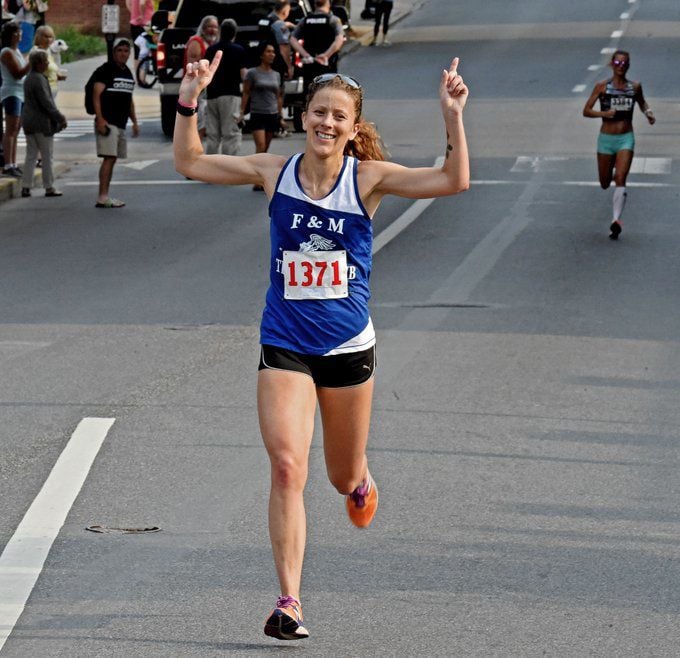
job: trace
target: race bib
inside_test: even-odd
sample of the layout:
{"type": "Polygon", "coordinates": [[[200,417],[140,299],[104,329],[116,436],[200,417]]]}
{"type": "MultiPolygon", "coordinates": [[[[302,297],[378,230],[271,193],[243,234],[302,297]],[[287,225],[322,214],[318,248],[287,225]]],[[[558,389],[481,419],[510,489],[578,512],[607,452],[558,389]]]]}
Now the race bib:
{"type": "Polygon", "coordinates": [[[613,97],[611,101],[611,109],[624,112],[629,111],[633,108],[634,103],[634,99],[630,97],[613,97]]]}
{"type": "Polygon", "coordinates": [[[282,272],[284,279],[284,298],[288,300],[321,299],[343,298],[348,296],[348,280],[346,251],[342,250],[334,251],[324,250],[307,252],[297,251],[283,251],[283,261],[282,272]]]}

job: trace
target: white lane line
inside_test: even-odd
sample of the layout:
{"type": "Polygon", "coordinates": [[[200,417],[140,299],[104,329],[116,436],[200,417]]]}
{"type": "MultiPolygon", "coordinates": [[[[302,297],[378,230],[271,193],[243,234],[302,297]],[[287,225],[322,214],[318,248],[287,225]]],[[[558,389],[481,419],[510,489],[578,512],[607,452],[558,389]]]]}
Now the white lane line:
{"type": "Polygon", "coordinates": [[[611,34],[610,38],[615,39],[619,39],[623,35],[623,31],[621,30],[614,30],[611,34]]]}
{"type": "MultiPolygon", "coordinates": [[[[190,180],[184,179],[162,179],[158,180],[146,180],[112,181],[111,186],[134,186],[157,185],[195,185],[199,184],[206,185],[201,181],[190,180]]],[[[100,185],[97,181],[72,181],[70,182],[64,182],[62,185],[72,187],[92,187],[100,185]]]]}
{"type": "Polygon", "coordinates": [[[630,173],[636,173],[658,175],[670,174],[671,172],[672,159],[665,157],[638,157],[633,160],[630,170],[630,173]]]}
{"type": "MultiPolygon", "coordinates": [[[[505,179],[474,179],[470,181],[471,187],[477,186],[512,185],[526,185],[529,181],[520,179],[515,180],[505,179]]],[[[568,181],[542,181],[541,186],[570,186],[593,187],[600,187],[599,182],[593,181],[568,181]]],[[[649,182],[636,182],[626,181],[626,187],[649,188],[671,188],[680,187],[678,184],[649,182]]]]}
{"type": "Polygon", "coordinates": [[[623,12],[622,14],[621,12],[620,18],[621,20],[625,20],[629,19],[630,15],[628,12],[623,12]]]}
{"type": "Polygon", "coordinates": [[[95,458],[107,434],[114,422],[115,418],[83,418],[56,462],[50,474],[0,556],[0,652],[23,610],[43,567],[49,552],[85,480],[95,458]]]}
{"type": "Polygon", "coordinates": [[[590,65],[588,68],[589,71],[596,71],[600,69],[602,65],[596,64],[593,65],[590,65]]]}
{"type": "Polygon", "coordinates": [[[144,160],[122,164],[121,166],[127,167],[136,170],[141,171],[141,170],[159,162],[159,160],[144,160]]]}
{"type": "Polygon", "coordinates": [[[580,93],[584,91],[586,89],[586,85],[584,84],[578,84],[573,87],[572,92],[576,93],[580,93]]]}
{"type": "Polygon", "coordinates": [[[616,48],[610,47],[605,47],[601,49],[600,53],[603,54],[612,54],[616,52],[616,48]]]}

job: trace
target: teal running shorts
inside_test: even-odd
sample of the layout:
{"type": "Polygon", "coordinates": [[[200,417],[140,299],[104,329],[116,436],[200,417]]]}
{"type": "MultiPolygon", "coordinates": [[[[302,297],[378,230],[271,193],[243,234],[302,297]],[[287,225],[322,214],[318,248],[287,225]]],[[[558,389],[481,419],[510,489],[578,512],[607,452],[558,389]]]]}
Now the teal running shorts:
{"type": "Polygon", "coordinates": [[[619,151],[624,150],[634,151],[635,141],[634,133],[632,131],[622,134],[613,134],[599,133],[597,145],[597,154],[616,155],[619,151]]]}

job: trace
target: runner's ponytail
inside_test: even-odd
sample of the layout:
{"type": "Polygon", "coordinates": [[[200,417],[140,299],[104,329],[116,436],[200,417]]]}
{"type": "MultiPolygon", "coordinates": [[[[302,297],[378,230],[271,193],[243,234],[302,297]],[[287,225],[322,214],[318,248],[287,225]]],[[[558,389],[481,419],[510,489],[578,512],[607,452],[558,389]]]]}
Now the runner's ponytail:
{"type": "Polygon", "coordinates": [[[382,161],[386,159],[386,152],[382,139],[377,131],[374,123],[365,121],[361,116],[358,122],[359,129],[355,138],[347,143],[345,150],[345,154],[356,158],[361,161],[366,160],[377,160],[382,161]]]}

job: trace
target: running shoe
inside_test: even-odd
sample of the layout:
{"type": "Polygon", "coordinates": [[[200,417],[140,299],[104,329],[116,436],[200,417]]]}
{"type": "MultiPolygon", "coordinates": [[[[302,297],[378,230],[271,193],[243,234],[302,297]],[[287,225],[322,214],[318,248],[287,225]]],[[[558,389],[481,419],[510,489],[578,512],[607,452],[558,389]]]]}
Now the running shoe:
{"type": "Polygon", "coordinates": [[[309,637],[309,633],[303,624],[302,608],[301,604],[295,597],[289,596],[282,596],[277,599],[275,608],[265,622],[264,631],[265,635],[282,640],[294,640],[303,639],[309,637]]]}
{"type": "Polygon", "coordinates": [[[622,227],[619,221],[616,220],[610,224],[610,233],[609,238],[612,240],[618,240],[618,236],[622,231],[622,227]]]}
{"type": "Polygon", "coordinates": [[[368,526],[372,521],[378,508],[378,492],[377,487],[369,472],[366,478],[351,494],[346,496],[346,507],[349,518],[353,525],[363,528],[368,526]]]}

